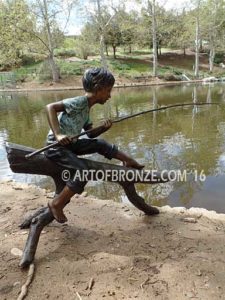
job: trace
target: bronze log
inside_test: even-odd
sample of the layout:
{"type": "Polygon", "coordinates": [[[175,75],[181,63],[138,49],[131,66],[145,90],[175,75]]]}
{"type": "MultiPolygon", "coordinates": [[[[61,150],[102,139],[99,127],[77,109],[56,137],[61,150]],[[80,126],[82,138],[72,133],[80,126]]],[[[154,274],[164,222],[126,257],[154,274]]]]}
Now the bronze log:
{"type": "MultiPolygon", "coordinates": [[[[35,151],[35,149],[11,143],[7,143],[6,146],[7,155],[11,170],[16,173],[23,173],[43,175],[49,176],[53,178],[55,185],[55,194],[59,194],[65,186],[65,182],[62,180],[61,175],[64,168],[57,165],[45,157],[45,154],[39,154],[28,160],[25,156],[35,151]]],[[[23,253],[20,265],[23,268],[29,266],[34,259],[40,235],[43,228],[54,220],[54,218],[48,207],[40,209],[24,221],[20,226],[21,229],[29,228],[29,233],[23,253]]],[[[124,190],[130,202],[137,208],[142,211],[147,215],[154,215],[159,213],[158,209],[145,203],[144,199],[137,194],[135,187],[135,183],[143,183],[152,184],[166,182],[168,181],[168,176],[164,173],[163,179],[159,173],[152,179],[152,174],[145,172],[145,180],[121,181],[117,182],[124,190]]],[[[87,167],[88,170],[100,170],[104,171],[109,170],[124,170],[125,174],[127,172],[134,171],[134,169],[124,167],[112,164],[99,162],[81,158],[87,167]]],[[[107,178],[108,181],[113,181],[112,178],[107,178]]],[[[142,172],[136,170],[134,172],[142,172]]]]}

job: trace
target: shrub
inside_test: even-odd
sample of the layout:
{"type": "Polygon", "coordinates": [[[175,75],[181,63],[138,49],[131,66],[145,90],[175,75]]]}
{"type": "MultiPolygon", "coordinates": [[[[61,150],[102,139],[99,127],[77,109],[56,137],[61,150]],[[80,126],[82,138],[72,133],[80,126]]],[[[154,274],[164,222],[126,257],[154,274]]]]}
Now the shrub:
{"type": "Polygon", "coordinates": [[[214,63],[218,64],[223,62],[224,60],[224,52],[217,52],[215,55],[214,59],[214,63]]]}
{"type": "Polygon", "coordinates": [[[77,54],[75,50],[74,49],[70,49],[60,48],[61,49],[56,49],[54,54],[55,54],[56,57],[72,57],[77,56],[77,54]]]}
{"type": "Polygon", "coordinates": [[[111,61],[111,64],[115,70],[123,71],[128,70],[132,69],[131,68],[128,64],[121,63],[118,61],[111,61]]]}
{"type": "Polygon", "coordinates": [[[43,81],[52,79],[52,72],[51,67],[48,61],[49,60],[44,60],[46,61],[43,61],[40,65],[37,73],[39,81],[43,81]]]}
{"type": "Polygon", "coordinates": [[[180,81],[181,80],[180,76],[176,75],[172,74],[174,73],[166,72],[163,76],[166,81],[180,81]]]}
{"type": "Polygon", "coordinates": [[[36,63],[37,60],[36,59],[34,55],[30,54],[23,54],[21,57],[21,64],[24,65],[30,65],[36,63]]]}
{"type": "Polygon", "coordinates": [[[65,76],[72,75],[80,75],[84,72],[82,72],[82,67],[80,63],[81,62],[74,62],[62,60],[58,60],[58,62],[57,62],[60,68],[60,71],[61,75],[67,75],[65,76]]]}

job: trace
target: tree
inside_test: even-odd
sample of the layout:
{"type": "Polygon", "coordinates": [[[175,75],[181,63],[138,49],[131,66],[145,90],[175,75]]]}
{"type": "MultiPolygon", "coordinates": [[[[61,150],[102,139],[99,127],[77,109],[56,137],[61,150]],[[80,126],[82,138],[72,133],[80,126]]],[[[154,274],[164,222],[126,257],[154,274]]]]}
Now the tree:
{"type": "Polygon", "coordinates": [[[138,42],[137,41],[138,36],[137,31],[138,33],[139,22],[140,18],[138,18],[137,12],[134,11],[126,12],[124,8],[121,8],[117,13],[117,14],[116,18],[120,28],[121,36],[121,43],[124,47],[128,47],[129,53],[133,52],[132,51],[132,45],[133,45],[138,42]]]}
{"type": "Polygon", "coordinates": [[[213,71],[215,54],[216,54],[216,50],[221,47],[224,48],[223,39],[224,34],[225,16],[224,14],[225,2],[224,0],[207,0],[204,4],[203,10],[202,15],[203,13],[203,33],[204,39],[208,42],[209,54],[209,71],[211,72],[213,71]]]}
{"type": "Polygon", "coordinates": [[[97,7],[97,9],[95,9],[94,13],[90,13],[92,19],[96,26],[98,32],[99,40],[101,63],[104,68],[108,68],[107,64],[107,60],[105,54],[106,43],[105,42],[106,31],[109,25],[115,14],[110,14],[107,7],[102,5],[103,0],[96,0],[94,1],[97,7]]]}
{"type": "Polygon", "coordinates": [[[95,20],[91,20],[87,22],[81,32],[81,34],[78,38],[79,43],[77,43],[76,47],[78,51],[84,59],[87,59],[90,54],[91,53],[96,52],[99,47],[98,45],[99,41],[97,25],[94,21],[95,20]]]}
{"type": "Polygon", "coordinates": [[[28,6],[24,0],[19,1],[13,0],[7,1],[0,1],[0,46],[1,44],[0,53],[0,65],[4,68],[11,67],[20,64],[22,60],[23,51],[24,53],[28,48],[28,44],[31,40],[31,35],[27,32],[23,31],[21,32],[20,28],[28,28],[33,29],[35,25],[34,20],[30,16],[28,6]]]}
{"type": "Polygon", "coordinates": [[[167,44],[173,47],[177,47],[183,50],[183,54],[185,57],[186,53],[186,49],[193,43],[193,23],[191,20],[190,12],[187,12],[184,8],[181,12],[174,15],[174,19],[173,34],[172,34],[170,42],[167,44]]]}
{"type": "Polygon", "coordinates": [[[57,66],[54,55],[54,51],[58,45],[60,45],[63,39],[63,32],[67,24],[67,22],[61,30],[59,24],[60,17],[63,14],[67,16],[66,19],[68,21],[70,14],[72,8],[75,3],[74,0],[68,0],[63,2],[55,0],[34,0],[29,2],[30,10],[31,15],[35,16],[37,22],[37,26],[35,31],[30,31],[30,29],[21,29],[27,31],[35,38],[36,42],[36,46],[38,50],[42,49],[46,56],[51,67],[53,81],[58,82],[60,78],[59,68],[57,66]]]}
{"type": "Polygon", "coordinates": [[[140,19],[138,20],[137,33],[137,44],[141,47],[147,47],[152,48],[152,38],[151,21],[151,17],[148,12],[146,8],[142,8],[141,13],[140,19]]]}
{"type": "Polygon", "coordinates": [[[173,41],[178,29],[177,26],[177,16],[175,12],[166,10],[165,9],[164,7],[158,7],[157,10],[157,56],[161,55],[161,48],[163,45],[167,47],[169,46],[173,47],[173,41]]]}
{"type": "Polygon", "coordinates": [[[157,15],[158,11],[157,9],[159,8],[158,4],[156,0],[147,0],[147,7],[144,9],[151,21],[151,25],[152,41],[151,46],[152,44],[153,54],[153,76],[155,77],[157,76],[158,60],[157,49],[158,45],[157,34],[158,29],[157,26],[157,15]]]}
{"type": "Polygon", "coordinates": [[[156,2],[155,0],[149,1],[151,0],[148,0],[149,11],[151,12],[152,20],[152,35],[153,53],[153,76],[156,77],[157,75],[158,60],[157,51],[157,31],[156,14],[156,2]]]}
{"type": "Polygon", "coordinates": [[[195,58],[194,73],[196,78],[200,77],[199,76],[199,57],[201,41],[201,34],[200,30],[201,22],[201,14],[202,4],[204,0],[191,0],[191,3],[194,7],[193,11],[192,9],[192,14],[194,19],[195,25],[195,39],[194,37],[195,45],[195,58]]]}
{"type": "Polygon", "coordinates": [[[24,48],[28,51],[44,55],[48,60],[51,67],[53,81],[58,82],[60,77],[59,70],[54,59],[54,50],[62,41],[64,37],[63,32],[65,28],[61,29],[59,25],[60,14],[68,15],[66,19],[69,19],[70,12],[76,0],[65,0],[62,2],[55,0],[33,0],[25,2],[25,0],[9,0],[1,3],[2,9],[0,15],[0,28],[2,28],[0,35],[1,49],[1,53],[3,53],[2,59],[6,60],[10,59],[14,65],[19,62],[21,52],[24,48]]]}
{"type": "Polygon", "coordinates": [[[116,50],[117,46],[119,46],[122,42],[122,36],[120,28],[118,23],[117,20],[114,19],[109,25],[105,33],[105,41],[106,45],[111,45],[113,49],[113,56],[115,60],[116,58],[116,50]]]}

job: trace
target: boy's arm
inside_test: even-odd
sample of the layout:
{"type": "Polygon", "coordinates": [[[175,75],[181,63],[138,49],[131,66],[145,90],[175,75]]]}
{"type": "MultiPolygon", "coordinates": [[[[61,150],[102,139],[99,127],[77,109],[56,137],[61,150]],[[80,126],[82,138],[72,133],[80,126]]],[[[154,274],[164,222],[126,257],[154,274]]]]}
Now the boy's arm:
{"type": "MultiPolygon", "coordinates": [[[[96,128],[96,130],[94,129],[91,133],[87,134],[89,138],[95,138],[97,137],[109,129],[112,125],[112,121],[108,119],[109,120],[104,121],[104,122],[101,127],[102,128],[96,128]]],[[[84,127],[84,131],[89,130],[93,128],[92,124],[88,124],[88,125],[84,127]]]]}
{"type": "Polygon", "coordinates": [[[59,121],[58,123],[57,113],[60,112],[65,111],[63,102],[62,101],[58,101],[60,102],[57,102],[49,104],[46,106],[47,116],[50,127],[51,128],[56,139],[61,145],[65,145],[69,144],[72,140],[71,138],[65,135],[62,135],[60,132],[59,121]]]}

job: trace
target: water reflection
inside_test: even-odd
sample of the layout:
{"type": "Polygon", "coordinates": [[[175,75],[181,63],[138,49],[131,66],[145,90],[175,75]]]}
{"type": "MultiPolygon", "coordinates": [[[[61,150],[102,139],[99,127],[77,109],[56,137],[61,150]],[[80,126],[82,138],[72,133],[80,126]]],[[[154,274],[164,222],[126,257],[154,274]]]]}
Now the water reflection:
{"type": "MultiPolygon", "coordinates": [[[[112,100],[108,102],[107,106],[96,105],[91,112],[91,117],[96,125],[106,118],[115,119],[153,108],[180,103],[189,102],[197,103],[202,102],[221,102],[220,106],[213,105],[180,107],[146,114],[115,124],[103,137],[112,143],[116,143],[119,147],[137,159],[140,163],[144,163],[147,169],[162,170],[187,170],[192,173],[196,169],[199,175],[203,169],[207,177],[205,182],[195,181],[193,174],[188,175],[187,182],[171,182],[164,184],[151,186],[143,185],[138,185],[138,191],[146,200],[156,205],[187,206],[199,206],[225,212],[225,205],[223,198],[225,190],[224,180],[225,166],[225,113],[224,109],[225,85],[193,85],[115,89],[112,94],[112,100]]],[[[4,148],[4,141],[12,142],[38,148],[43,146],[48,129],[45,107],[48,103],[81,94],[81,91],[68,91],[64,92],[54,92],[19,94],[0,94],[0,178],[6,177],[37,184],[47,187],[50,182],[44,177],[19,174],[14,174],[9,170],[4,148]]],[[[116,184],[102,183],[88,183],[89,192],[101,198],[112,198],[118,201],[125,201],[124,193],[116,184]]],[[[102,157],[95,155],[93,159],[104,161],[102,157]]]]}

